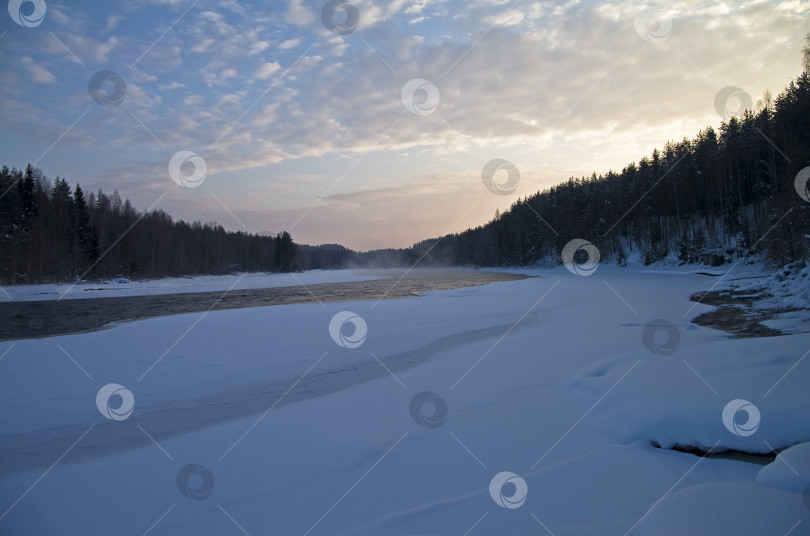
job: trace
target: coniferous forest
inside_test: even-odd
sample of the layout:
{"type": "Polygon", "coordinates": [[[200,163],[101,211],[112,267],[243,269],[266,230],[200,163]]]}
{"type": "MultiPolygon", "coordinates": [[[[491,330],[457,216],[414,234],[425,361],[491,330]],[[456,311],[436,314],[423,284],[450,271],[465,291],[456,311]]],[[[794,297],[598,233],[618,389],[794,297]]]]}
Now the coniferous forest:
{"type": "Polygon", "coordinates": [[[440,263],[479,265],[522,265],[557,261],[564,245],[573,238],[587,239],[598,247],[603,259],[623,264],[632,254],[648,265],[665,259],[683,263],[702,263],[706,253],[713,253],[729,261],[755,254],[778,266],[805,258],[810,243],[805,236],[810,230],[810,205],[798,195],[794,183],[799,171],[810,165],[810,81],[807,70],[773,100],[766,96],[760,108],[723,122],[718,131],[708,126],[694,138],[671,143],[619,171],[573,179],[513,203],[510,209],[484,226],[414,245],[410,256],[440,263]]]}
{"type": "Polygon", "coordinates": [[[7,192],[0,200],[0,279],[7,284],[120,277],[133,278],[154,278],[183,275],[220,274],[235,271],[296,271],[296,247],[289,233],[284,232],[272,237],[226,231],[216,223],[173,221],[172,217],[162,210],[140,212],[115,192],[110,196],[100,190],[86,195],[78,183],[73,187],[62,177],[51,181],[38,170],[29,165],[24,171],[3,167],[0,171],[0,192],[7,192]]]}
{"type": "Polygon", "coordinates": [[[558,263],[563,246],[574,237],[588,240],[599,248],[603,262],[624,263],[633,256],[647,264],[659,262],[702,263],[706,253],[730,261],[756,254],[778,266],[806,258],[810,225],[810,204],[799,196],[793,184],[798,172],[810,164],[810,79],[806,70],[778,96],[764,98],[758,109],[723,122],[718,131],[709,126],[694,138],[673,142],[619,171],[573,179],[514,202],[510,209],[484,225],[459,233],[423,241],[408,249],[355,252],[338,245],[310,246],[295,244],[287,231],[274,237],[227,231],[217,223],[175,221],[161,209],[141,213],[116,193],[86,192],[61,177],[52,181],[30,164],[24,170],[1,168],[0,177],[0,281],[6,284],[121,277],[142,278],[251,271],[287,271],[372,266],[450,265],[495,266],[558,263]]]}

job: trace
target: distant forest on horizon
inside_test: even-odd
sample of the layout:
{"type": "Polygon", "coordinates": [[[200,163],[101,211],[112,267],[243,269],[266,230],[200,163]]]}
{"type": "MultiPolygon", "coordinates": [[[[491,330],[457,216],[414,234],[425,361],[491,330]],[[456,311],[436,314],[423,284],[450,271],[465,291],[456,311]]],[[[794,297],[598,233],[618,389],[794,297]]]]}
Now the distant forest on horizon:
{"type": "Polygon", "coordinates": [[[560,250],[573,238],[587,239],[599,248],[603,260],[623,264],[635,254],[647,265],[659,262],[699,263],[707,252],[731,260],[758,254],[774,265],[784,265],[807,258],[806,232],[810,232],[810,205],[793,189],[797,172],[810,165],[810,80],[807,69],[775,98],[765,97],[759,109],[722,122],[718,131],[709,126],[694,138],[673,142],[617,172],[574,178],[515,202],[510,209],[486,224],[462,232],[419,242],[410,248],[356,252],[339,245],[297,245],[286,230],[273,237],[227,230],[217,223],[175,221],[163,210],[140,212],[116,193],[87,192],[58,176],[52,181],[30,164],[24,169],[1,167],[0,176],[0,282],[7,284],[107,279],[118,277],[148,279],[175,276],[265,271],[279,272],[360,267],[429,266],[512,266],[560,263],[560,250]]]}

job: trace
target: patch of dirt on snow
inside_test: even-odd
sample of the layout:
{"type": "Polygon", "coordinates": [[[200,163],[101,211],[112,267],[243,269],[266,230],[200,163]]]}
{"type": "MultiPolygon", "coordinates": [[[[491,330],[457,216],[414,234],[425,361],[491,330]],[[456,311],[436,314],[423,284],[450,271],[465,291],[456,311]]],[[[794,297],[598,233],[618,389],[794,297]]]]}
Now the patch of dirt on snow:
{"type": "Polygon", "coordinates": [[[753,290],[733,290],[725,289],[717,291],[701,292],[691,295],[690,300],[700,303],[716,306],[715,310],[702,314],[692,321],[696,324],[725,331],[741,338],[780,336],[785,334],[781,331],[765,326],[762,322],[777,318],[779,314],[801,310],[794,307],[769,308],[755,307],[758,302],[773,298],[773,295],[761,289],[753,290]]]}

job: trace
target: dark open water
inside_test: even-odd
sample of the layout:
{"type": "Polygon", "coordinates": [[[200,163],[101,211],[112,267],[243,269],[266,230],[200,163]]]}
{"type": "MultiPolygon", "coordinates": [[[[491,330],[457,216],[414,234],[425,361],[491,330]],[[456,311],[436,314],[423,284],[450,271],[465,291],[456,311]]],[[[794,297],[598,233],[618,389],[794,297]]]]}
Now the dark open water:
{"type": "Polygon", "coordinates": [[[360,282],[332,283],[258,289],[139,296],[0,303],[0,340],[23,339],[93,331],[115,322],[129,321],[161,316],[216,310],[291,304],[389,299],[418,296],[427,291],[443,290],[482,285],[494,282],[524,279],[524,275],[472,270],[422,270],[413,270],[401,279],[391,278],[360,282]]]}

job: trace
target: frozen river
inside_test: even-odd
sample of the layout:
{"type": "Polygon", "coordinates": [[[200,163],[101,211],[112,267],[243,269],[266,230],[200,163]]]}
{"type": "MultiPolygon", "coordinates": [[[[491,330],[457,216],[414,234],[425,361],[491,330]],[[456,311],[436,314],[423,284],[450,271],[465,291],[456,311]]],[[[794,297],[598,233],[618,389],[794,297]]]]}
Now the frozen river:
{"type": "MultiPolygon", "coordinates": [[[[207,311],[228,287],[218,287],[199,310],[114,324],[92,332],[0,341],[0,534],[117,534],[139,536],[250,534],[345,535],[554,534],[558,536],[806,535],[810,526],[810,390],[810,333],[742,339],[692,321],[713,307],[689,301],[693,294],[715,288],[716,276],[603,266],[591,277],[578,277],[563,269],[530,269],[532,277],[515,280],[478,272],[446,275],[450,289],[409,300],[403,297],[437,288],[434,273],[392,286],[399,276],[364,283],[332,281],[323,292],[351,283],[341,301],[313,300],[318,284],[302,275],[310,290],[289,288],[307,302],[207,311]],[[739,457],[698,457],[689,448],[769,455],[756,464],[739,457]],[[469,286],[471,273],[501,281],[469,286]],[[377,292],[359,295],[356,289],[370,285],[377,292]]],[[[97,298],[60,301],[94,303],[97,298]]]]}

